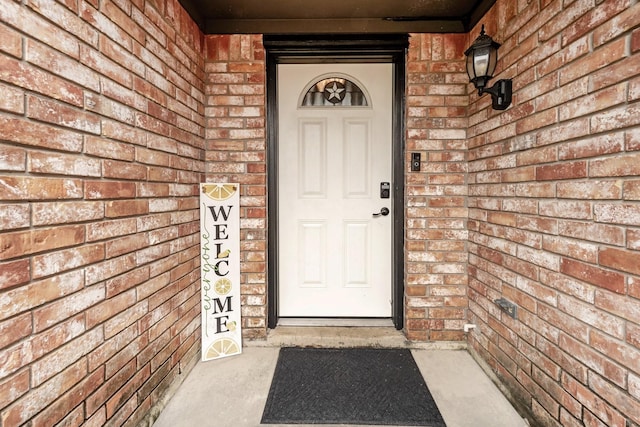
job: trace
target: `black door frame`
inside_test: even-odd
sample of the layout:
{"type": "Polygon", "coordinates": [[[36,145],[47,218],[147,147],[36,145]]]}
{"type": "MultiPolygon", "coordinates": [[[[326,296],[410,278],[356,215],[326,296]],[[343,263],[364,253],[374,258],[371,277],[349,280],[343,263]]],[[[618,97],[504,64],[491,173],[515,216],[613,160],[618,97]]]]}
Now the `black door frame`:
{"type": "Polygon", "coordinates": [[[404,328],[404,269],[405,173],[405,143],[404,132],[406,72],[406,55],[408,44],[408,34],[382,34],[384,35],[311,36],[288,36],[264,35],[264,43],[266,54],[267,184],[268,258],[267,262],[268,298],[268,328],[275,328],[278,320],[278,162],[277,65],[284,63],[321,63],[354,62],[393,63],[392,152],[394,217],[392,235],[392,319],[397,330],[404,328]]]}

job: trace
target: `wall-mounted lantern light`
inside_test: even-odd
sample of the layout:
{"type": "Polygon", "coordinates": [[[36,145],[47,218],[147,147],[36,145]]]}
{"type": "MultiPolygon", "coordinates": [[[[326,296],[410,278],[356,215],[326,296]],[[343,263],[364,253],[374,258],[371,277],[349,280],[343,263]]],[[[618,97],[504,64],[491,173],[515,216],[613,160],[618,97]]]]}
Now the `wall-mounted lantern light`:
{"type": "Polygon", "coordinates": [[[485,34],[484,25],[479,36],[465,52],[467,59],[466,67],[470,80],[478,90],[478,94],[489,93],[492,97],[492,107],[497,110],[504,110],[511,104],[512,94],[512,81],[509,79],[498,80],[495,85],[491,87],[487,87],[487,83],[493,76],[498,59],[497,50],[500,44],[496,42],[489,36],[485,34]]]}

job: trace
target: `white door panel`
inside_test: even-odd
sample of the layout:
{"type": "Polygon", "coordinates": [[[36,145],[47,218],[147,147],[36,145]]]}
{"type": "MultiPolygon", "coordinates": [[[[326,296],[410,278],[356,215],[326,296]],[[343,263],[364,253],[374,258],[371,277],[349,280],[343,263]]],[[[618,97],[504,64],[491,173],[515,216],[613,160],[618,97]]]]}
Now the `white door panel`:
{"type": "Polygon", "coordinates": [[[391,142],[392,64],[280,64],[278,68],[279,143],[278,174],[279,315],[283,317],[391,317],[391,241],[392,215],[373,217],[374,213],[386,206],[392,213],[392,198],[380,199],[380,182],[391,182],[391,142]],[[298,107],[302,92],[314,79],[330,73],[348,76],[364,88],[371,103],[368,107],[298,107]]]}

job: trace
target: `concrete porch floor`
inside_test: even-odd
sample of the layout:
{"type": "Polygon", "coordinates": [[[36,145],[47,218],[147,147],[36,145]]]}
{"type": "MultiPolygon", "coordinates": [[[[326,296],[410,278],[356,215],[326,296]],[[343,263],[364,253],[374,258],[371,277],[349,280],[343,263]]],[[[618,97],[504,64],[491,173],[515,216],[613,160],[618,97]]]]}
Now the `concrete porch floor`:
{"type": "Polygon", "coordinates": [[[370,328],[348,327],[328,328],[306,327],[279,327],[270,331],[268,338],[262,341],[248,341],[244,343],[243,354],[207,362],[198,362],[185,379],[152,427],[259,427],[274,372],[280,347],[288,346],[341,347],[379,347],[410,348],[420,370],[435,400],[448,427],[524,427],[529,424],[519,415],[481,367],[466,350],[464,343],[434,343],[424,344],[407,342],[401,332],[391,328],[370,328]]]}

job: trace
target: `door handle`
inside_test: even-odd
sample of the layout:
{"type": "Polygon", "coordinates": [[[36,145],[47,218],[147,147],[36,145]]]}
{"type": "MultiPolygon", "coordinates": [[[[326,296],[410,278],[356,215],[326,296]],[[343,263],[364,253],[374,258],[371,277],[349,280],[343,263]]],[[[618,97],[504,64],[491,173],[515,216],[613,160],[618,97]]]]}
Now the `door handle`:
{"type": "Polygon", "coordinates": [[[382,207],[379,213],[373,213],[374,218],[375,217],[382,216],[387,216],[390,212],[390,210],[386,207],[382,207]]]}

